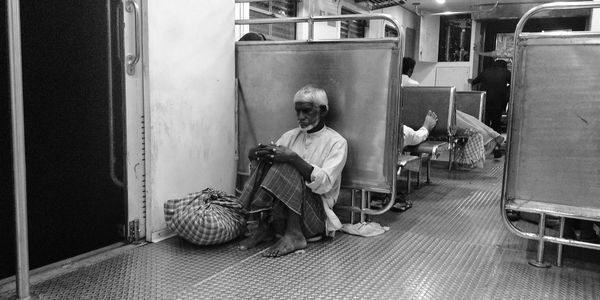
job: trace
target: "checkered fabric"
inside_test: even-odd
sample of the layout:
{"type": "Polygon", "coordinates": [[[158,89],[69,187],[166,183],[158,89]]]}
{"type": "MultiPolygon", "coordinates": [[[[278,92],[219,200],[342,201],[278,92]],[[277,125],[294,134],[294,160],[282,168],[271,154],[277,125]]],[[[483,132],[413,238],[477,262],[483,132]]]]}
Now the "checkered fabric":
{"type": "Polygon", "coordinates": [[[304,180],[301,175],[295,168],[288,164],[278,164],[270,165],[266,163],[260,163],[256,171],[249,179],[240,198],[240,202],[245,203],[247,208],[250,212],[255,212],[272,209],[276,203],[275,199],[279,199],[284,205],[295,213],[301,216],[304,234],[308,237],[318,235],[323,233],[325,229],[325,221],[326,217],[321,196],[314,193],[304,184],[304,180]]]}
{"type": "Polygon", "coordinates": [[[476,130],[468,128],[469,129],[465,129],[462,135],[467,137],[467,142],[463,145],[458,145],[456,150],[455,157],[455,163],[462,167],[474,168],[482,166],[485,159],[485,149],[483,141],[483,137],[476,130]]]}
{"type": "Polygon", "coordinates": [[[241,204],[236,197],[227,193],[209,188],[207,188],[200,192],[191,193],[184,198],[167,200],[164,206],[165,219],[167,227],[183,238],[197,245],[210,245],[222,243],[229,241],[239,236],[245,228],[246,222],[246,217],[241,204]]]}

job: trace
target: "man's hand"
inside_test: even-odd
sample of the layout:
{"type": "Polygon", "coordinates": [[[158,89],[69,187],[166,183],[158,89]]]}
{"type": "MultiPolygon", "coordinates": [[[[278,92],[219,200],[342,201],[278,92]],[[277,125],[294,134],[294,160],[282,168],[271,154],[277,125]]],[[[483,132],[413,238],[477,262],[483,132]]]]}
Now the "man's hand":
{"type": "Polygon", "coordinates": [[[259,144],[254,150],[254,156],[257,160],[262,161],[267,161],[271,163],[276,162],[291,162],[294,156],[297,156],[296,153],[287,147],[272,143],[268,145],[259,144]]]}
{"type": "Polygon", "coordinates": [[[299,156],[296,152],[285,146],[277,145],[272,142],[268,145],[259,144],[256,148],[251,149],[249,155],[250,160],[256,159],[258,161],[264,161],[271,164],[276,163],[289,163],[300,172],[305,181],[310,181],[313,168],[313,166],[299,156]]]}
{"type": "Polygon", "coordinates": [[[428,111],[427,116],[426,114],[425,120],[423,124],[423,127],[427,129],[430,132],[436,126],[438,119],[437,115],[433,112],[432,111],[428,111]]]}

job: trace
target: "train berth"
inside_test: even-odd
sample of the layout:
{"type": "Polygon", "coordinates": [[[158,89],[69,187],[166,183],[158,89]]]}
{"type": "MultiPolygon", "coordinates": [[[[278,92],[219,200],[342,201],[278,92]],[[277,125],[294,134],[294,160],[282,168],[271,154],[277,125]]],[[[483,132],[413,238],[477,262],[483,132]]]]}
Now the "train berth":
{"type": "MultiPolygon", "coordinates": [[[[260,255],[266,245],[250,251],[238,251],[236,241],[217,246],[202,247],[193,245],[175,237],[159,242],[124,248],[91,260],[62,265],[59,274],[37,274],[32,277],[31,291],[33,299],[598,299],[600,295],[600,262],[595,251],[565,246],[563,266],[540,269],[529,266],[527,260],[535,257],[537,242],[516,237],[503,225],[498,205],[502,182],[503,160],[489,158],[483,168],[466,172],[448,171],[445,164],[433,164],[432,184],[411,194],[414,204],[413,208],[403,213],[388,213],[371,219],[391,229],[376,237],[361,237],[340,233],[333,239],[312,243],[303,251],[279,258],[265,258],[260,255]]],[[[0,299],[10,299],[15,286],[5,285],[0,289],[0,299]]],[[[534,233],[537,225],[524,221],[518,221],[514,225],[534,233]]],[[[547,258],[555,257],[556,248],[549,245],[546,250],[547,258]]],[[[548,229],[548,234],[557,234],[556,230],[548,229]]]]}

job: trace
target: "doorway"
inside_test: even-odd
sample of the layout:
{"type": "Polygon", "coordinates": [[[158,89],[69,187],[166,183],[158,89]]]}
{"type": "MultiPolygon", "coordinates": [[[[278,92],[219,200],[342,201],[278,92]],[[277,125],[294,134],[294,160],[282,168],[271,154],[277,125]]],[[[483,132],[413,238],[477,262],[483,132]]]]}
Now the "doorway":
{"type": "MultiPolygon", "coordinates": [[[[112,0],[102,1],[84,1],[63,0],[59,1],[21,1],[21,11],[23,90],[27,185],[29,249],[30,267],[33,269],[113,244],[124,239],[123,226],[126,222],[126,183],[124,165],[125,134],[124,117],[124,85],[122,15],[121,2],[112,0]]],[[[2,71],[2,93],[8,96],[2,98],[2,137],[8,141],[2,144],[2,164],[12,168],[2,168],[1,213],[2,224],[11,232],[2,238],[0,262],[4,267],[0,269],[0,279],[14,274],[14,201],[13,196],[10,109],[8,71],[2,71]]],[[[6,24],[2,24],[2,66],[8,66],[6,24]]],[[[6,16],[6,3],[3,1],[2,13],[6,16]]]]}

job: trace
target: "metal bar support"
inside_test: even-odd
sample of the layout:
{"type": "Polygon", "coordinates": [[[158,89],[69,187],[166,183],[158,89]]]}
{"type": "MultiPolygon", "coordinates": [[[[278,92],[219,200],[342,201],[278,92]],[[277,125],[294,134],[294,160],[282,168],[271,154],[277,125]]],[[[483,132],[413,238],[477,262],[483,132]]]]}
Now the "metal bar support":
{"type": "Polygon", "coordinates": [[[427,166],[426,175],[427,180],[426,183],[429,184],[431,183],[430,178],[431,161],[431,158],[429,158],[427,162],[427,166]]]}
{"type": "Polygon", "coordinates": [[[545,224],[546,214],[541,212],[540,216],[540,220],[538,226],[538,235],[539,239],[538,240],[537,259],[535,260],[530,260],[529,263],[530,264],[536,267],[541,268],[547,268],[551,265],[550,264],[543,261],[544,251],[544,246],[545,242],[543,238],[545,233],[545,224]]]}
{"type": "MultiPolygon", "coordinates": [[[[563,244],[558,244],[557,257],[557,266],[560,267],[562,266],[562,262],[563,244]]],[[[564,238],[565,218],[566,217],[561,217],[560,219],[559,236],[561,239],[564,238]]]]}
{"type": "Polygon", "coordinates": [[[23,88],[22,73],[21,31],[20,24],[20,0],[7,0],[8,35],[10,70],[11,104],[11,109],[13,157],[15,216],[16,230],[16,248],[17,252],[16,271],[16,275],[17,295],[18,299],[30,299],[28,243],[26,177],[24,122],[23,88]]]}
{"type": "MultiPolygon", "coordinates": [[[[354,207],[356,203],[355,194],[355,190],[353,189],[351,189],[351,207],[354,207]]],[[[353,224],[355,223],[355,213],[354,211],[350,211],[351,215],[350,216],[350,223],[353,224]]]]}
{"type": "Polygon", "coordinates": [[[364,210],[366,208],[367,196],[367,191],[363,189],[361,191],[361,208],[360,219],[360,223],[365,222],[365,213],[361,211],[364,210]]]}

